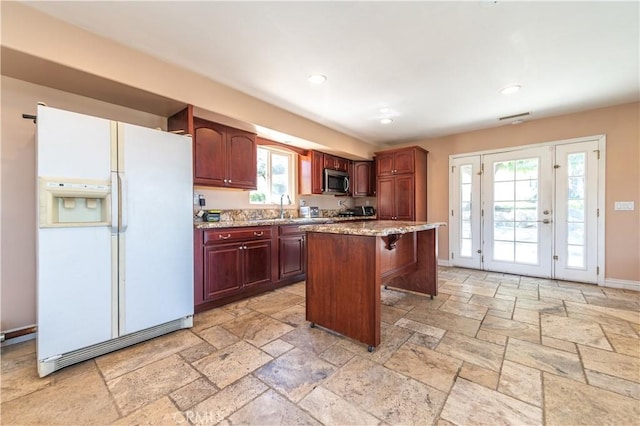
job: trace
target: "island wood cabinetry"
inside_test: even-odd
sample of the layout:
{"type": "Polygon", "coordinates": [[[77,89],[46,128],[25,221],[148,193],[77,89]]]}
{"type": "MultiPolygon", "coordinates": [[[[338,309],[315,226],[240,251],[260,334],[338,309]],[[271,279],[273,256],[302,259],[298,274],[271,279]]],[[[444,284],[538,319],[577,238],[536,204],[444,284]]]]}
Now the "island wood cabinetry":
{"type": "Polygon", "coordinates": [[[190,106],[168,119],[168,130],[173,131],[183,130],[192,135],[194,146],[193,152],[194,160],[194,184],[198,185],[245,189],[257,189],[257,150],[256,135],[252,133],[213,122],[193,116],[192,107],[190,106]]]}
{"type": "Polygon", "coordinates": [[[370,352],[381,343],[381,285],[427,294],[432,298],[438,294],[437,245],[437,229],[445,223],[382,221],[372,221],[361,223],[351,223],[303,226],[307,233],[306,319],[311,322],[311,326],[319,325],[367,344],[370,352]]]}
{"type": "Polygon", "coordinates": [[[353,197],[359,197],[374,196],[376,188],[375,181],[375,175],[373,172],[375,163],[372,161],[354,161],[351,174],[351,191],[353,197]]]}
{"type": "Polygon", "coordinates": [[[211,302],[242,293],[251,294],[254,288],[265,287],[271,284],[272,226],[262,227],[230,228],[223,228],[202,230],[196,229],[194,241],[196,251],[195,286],[195,303],[197,312],[213,306],[206,306],[207,302],[211,302]]]}
{"type": "Polygon", "coordinates": [[[298,189],[299,193],[304,195],[313,194],[323,194],[323,174],[325,168],[349,172],[350,161],[346,159],[317,151],[312,150],[306,155],[299,155],[298,189]]]}
{"type": "Polygon", "coordinates": [[[391,151],[377,152],[375,157],[377,174],[377,216],[379,220],[427,221],[427,151],[418,147],[410,147],[391,151]]]}

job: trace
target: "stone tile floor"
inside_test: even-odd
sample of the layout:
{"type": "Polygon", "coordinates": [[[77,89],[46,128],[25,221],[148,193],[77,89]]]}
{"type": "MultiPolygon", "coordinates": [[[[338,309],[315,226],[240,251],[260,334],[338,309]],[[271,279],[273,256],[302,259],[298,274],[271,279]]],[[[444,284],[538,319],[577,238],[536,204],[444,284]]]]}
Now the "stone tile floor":
{"type": "Polygon", "coordinates": [[[305,293],[304,282],[196,315],[193,329],[183,330],[72,366],[41,379],[37,377],[34,340],[2,348],[1,424],[223,424],[278,425],[282,424],[385,425],[511,424],[516,425],[638,424],[640,420],[640,292],[454,268],[440,268],[440,294],[435,298],[391,290],[382,290],[382,344],[372,353],[367,352],[367,346],[319,328],[310,328],[305,320],[305,293]]]}

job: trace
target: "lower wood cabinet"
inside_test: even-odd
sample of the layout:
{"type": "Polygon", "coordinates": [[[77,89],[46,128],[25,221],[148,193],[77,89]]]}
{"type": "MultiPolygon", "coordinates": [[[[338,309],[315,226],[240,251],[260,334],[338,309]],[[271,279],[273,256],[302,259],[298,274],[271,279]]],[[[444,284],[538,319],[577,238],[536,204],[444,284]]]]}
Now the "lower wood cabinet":
{"type": "Polygon", "coordinates": [[[238,293],[246,287],[255,286],[263,284],[270,284],[271,280],[270,272],[271,240],[236,243],[227,243],[204,246],[204,285],[205,299],[210,300],[238,293]]]}
{"type": "Polygon", "coordinates": [[[296,277],[300,280],[304,279],[304,275],[306,271],[306,240],[305,233],[299,230],[299,225],[281,225],[279,228],[279,236],[278,240],[279,250],[279,270],[278,281],[289,279],[296,277]]]}
{"type": "Polygon", "coordinates": [[[227,228],[195,229],[194,236],[195,265],[194,270],[194,298],[195,312],[199,312],[290,284],[304,280],[306,271],[306,237],[296,224],[288,225],[227,228]]]}

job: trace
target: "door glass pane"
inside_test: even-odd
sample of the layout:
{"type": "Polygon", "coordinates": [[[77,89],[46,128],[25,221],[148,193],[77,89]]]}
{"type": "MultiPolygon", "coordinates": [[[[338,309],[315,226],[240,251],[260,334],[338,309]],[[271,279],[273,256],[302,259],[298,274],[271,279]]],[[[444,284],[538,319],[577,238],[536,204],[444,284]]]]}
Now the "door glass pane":
{"type": "Polygon", "coordinates": [[[584,177],[569,177],[569,194],[567,198],[577,200],[584,199],[584,177]]]}
{"type": "Polygon", "coordinates": [[[515,181],[516,200],[523,201],[536,201],[538,197],[538,180],[524,180],[522,181],[515,181]]]}
{"type": "Polygon", "coordinates": [[[526,202],[518,201],[517,203],[516,201],[515,218],[516,221],[536,221],[538,216],[537,208],[538,202],[526,202]]]}
{"type": "Polygon", "coordinates": [[[516,180],[538,180],[538,158],[531,158],[529,159],[516,160],[516,180]]]}
{"type": "Polygon", "coordinates": [[[472,240],[463,238],[461,239],[460,252],[460,256],[465,257],[471,257],[472,255],[472,240]]]}
{"type": "Polygon", "coordinates": [[[472,189],[471,184],[462,184],[461,187],[461,201],[471,201],[471,193],[472,189]]]}
{"type": "Polygon", "coordinates": [[[494,221],[514,221],[515,217],[514,202],[494,202],[494,221]]]}
{"type": "Polygon", "coordinates": [[[471,225],[471,221],[465,220],[461,222],[461,234],[462,238],[467,239],[468,239],[472,238],[471,225]]]}
{"type": "Polygon", "coordinates": [[[472,166],[470,165],[462,165],[460,168],[460,180],[461,184],[471,184],[472,182],[472,166]]]}
{"type": "Polygon", "coordinates": [[[585,223],[568,223],[568,244],[577,245],[584,245],[585,241],[584,242],[584,237],[585,223]]]}
{"type": "Polygon", "coordinates": [[[505,181],[514,181],[515,165],[515,161],[506,161],[504,162],[498,162],[494,163],[494,182],[505,181]]]}
{"type": "Polygon", "coordinates": [[[470,220],[471,218],[471,203],[467,202],[463,202],[462,204],[461,202],[461,210],[460,215],[463,221],[464,220],[470,220]]]}
{"type": "Polygon", "coordinates": [[[585,169],[586,155],[583,151],[578,153],[572,153],[567,155],[568,187],[567,196],[567,254],[567,267],[580,268],[584,268],[586,264],[585,253],[585,207],[586,203],[585,194],[585,169]]]}
{"type": "Polygon", "coordinates": [[[493,255],[495,260],[514,262],[514,243],[512,242],[498,241],[494,240],[493,246],[494,251],[493,255]]]}
{"type": "Polygon", "coordinates": [[[538,242],[538,222],[517,222],[515,230],[515,237],[516,241],[521,242],[538,242]]]}
{"type": "Polygon", "coordinates": [[[494,240],[507,241],[514,241],[514,222],[494,222],[494,240]]]}
{"type": "Polygon", "coordinates": [[[514,181],[507,181],[505,182],[498,182],[494,183],[494,201],[514,200],[514,181]]]}
{"type": "Polygon", "coordinates": [[[568,251],[567,266],[575,268],[584,268],[585,263],[584,256],[584,246],[572,245],[568,245],[568,251]]]}
{"type": "Polygon", "coordinates": [[[519,263],[538,264],[538,244],[532,243],[525,243],[517,242],[515,246],[516,250],[515,261],[519,263]]]}

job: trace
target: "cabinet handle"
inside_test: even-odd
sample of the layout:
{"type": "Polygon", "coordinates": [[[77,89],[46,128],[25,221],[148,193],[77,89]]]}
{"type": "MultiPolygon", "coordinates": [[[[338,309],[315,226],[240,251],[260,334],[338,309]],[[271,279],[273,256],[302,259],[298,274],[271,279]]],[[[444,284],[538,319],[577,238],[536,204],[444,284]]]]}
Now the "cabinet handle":
{"type": "Polygon", "coordinates": [[[227,179],[223,179],[223,182],[226,183],[227,183],[227,179]]]}
{"type": "Polygon", "coordinates": [[[262,231],[258,232],[254,231],[254,236],[263,236],[264,234],[264,232],[262,231]]]}
{"type": "Polygon", "coordinates": [[[221,239],[225,240],[230,238],[232,236],[229,234],[225,235],[227,236],[219,235],[219,239],[221,239]]]}
{"type": "Polygon", "coordinates": [[[232,183],[232,180],[230,179],[229,178],[228,183],[232,183]]]}

